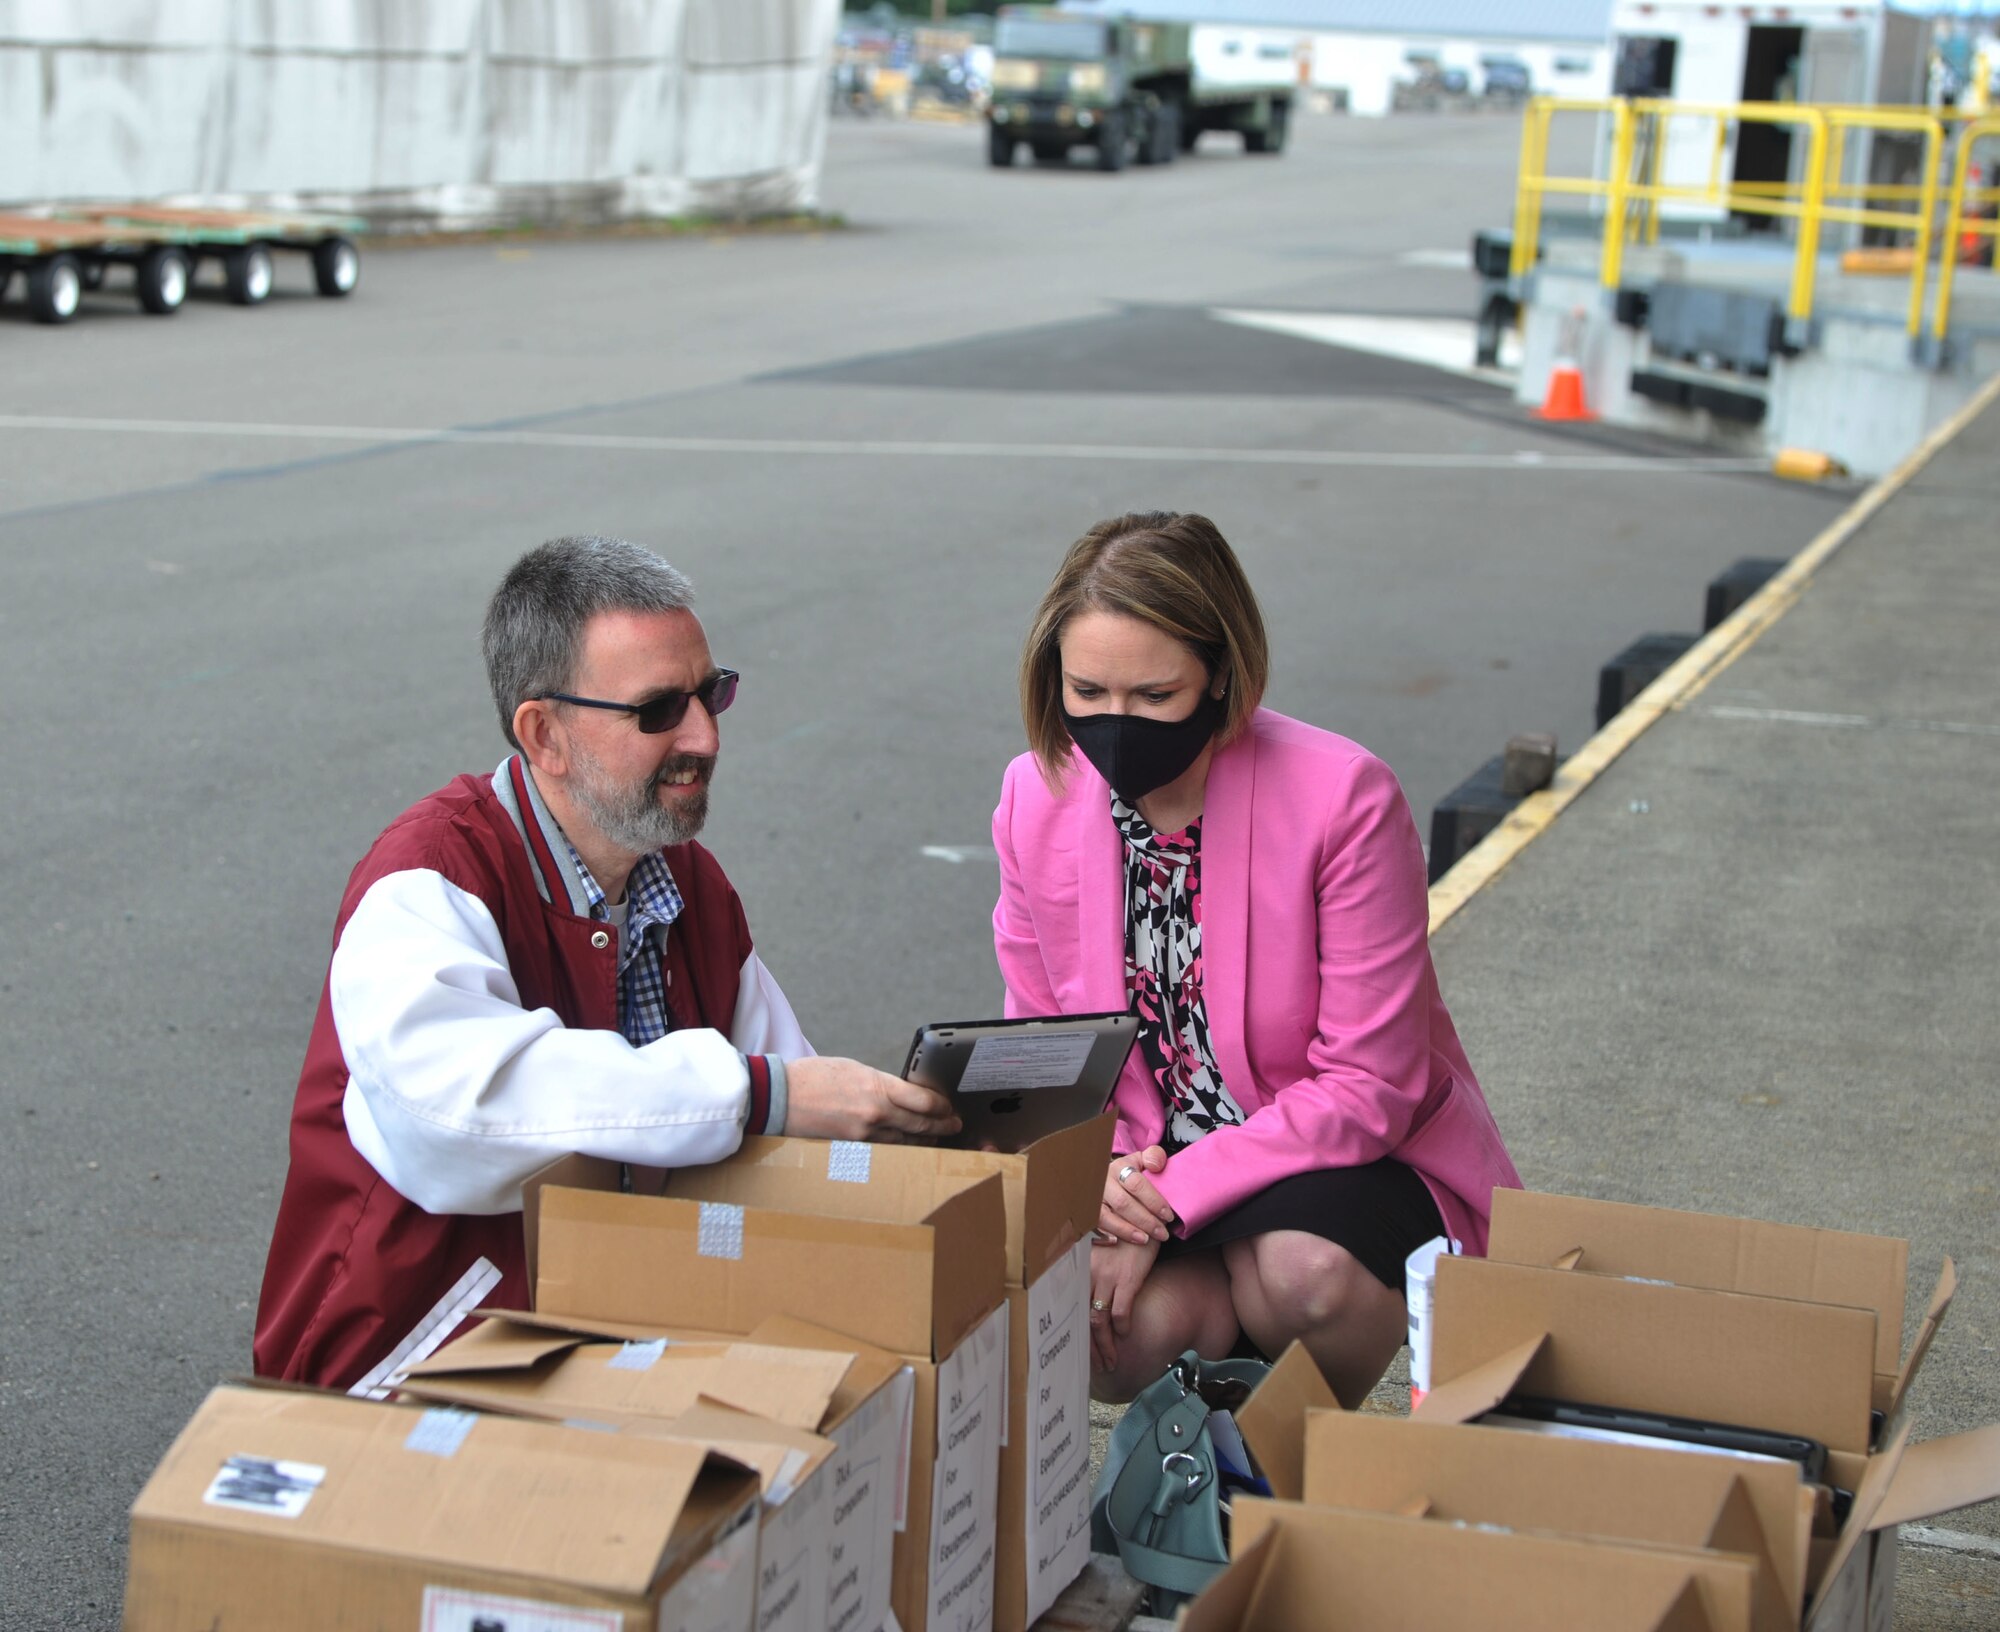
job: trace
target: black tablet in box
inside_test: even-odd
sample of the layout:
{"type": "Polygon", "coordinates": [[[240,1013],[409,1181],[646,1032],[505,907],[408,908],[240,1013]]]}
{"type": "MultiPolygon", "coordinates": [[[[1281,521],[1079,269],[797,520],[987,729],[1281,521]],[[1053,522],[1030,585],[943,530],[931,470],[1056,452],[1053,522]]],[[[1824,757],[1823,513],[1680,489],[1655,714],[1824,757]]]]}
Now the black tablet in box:
{"type": "Polygon", "coordinates": [[[902,1076],[946,1094],[964,1125],[953,1145],[1016,1151],[1051,1133],[1091,1119],[1104,1110],[1136,1038],[1137,1015],[1122,1012],[931,1024],[917,1030],[902,1076]]]}

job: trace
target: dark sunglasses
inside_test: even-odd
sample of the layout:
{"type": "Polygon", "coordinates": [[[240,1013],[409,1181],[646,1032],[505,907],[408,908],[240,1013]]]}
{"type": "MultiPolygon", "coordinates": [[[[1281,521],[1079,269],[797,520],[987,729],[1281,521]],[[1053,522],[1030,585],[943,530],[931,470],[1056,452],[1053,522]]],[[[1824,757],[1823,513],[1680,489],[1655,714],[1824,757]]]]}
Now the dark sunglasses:
{"type": "Polygon", "coordinates": [[[532,700],[554,701],[633,714],[641,733],[660,734],[676,728],[685,718],[690,700],[699,699],[707,713],[714,716],[726,711],[734,701],[740,676],[737,671],[719,669],[692,691],[672,691],[659,694],[642,703],[634,704],[588,698],[567,694],[549,693],[532,700]]]}

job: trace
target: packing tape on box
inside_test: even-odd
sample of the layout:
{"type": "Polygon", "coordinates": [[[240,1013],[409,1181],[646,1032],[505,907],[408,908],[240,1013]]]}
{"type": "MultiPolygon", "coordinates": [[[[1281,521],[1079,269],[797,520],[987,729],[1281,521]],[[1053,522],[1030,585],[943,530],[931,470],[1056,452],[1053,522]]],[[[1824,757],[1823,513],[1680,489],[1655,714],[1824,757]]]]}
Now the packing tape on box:
{"type": "Polygon", "coordinates": [[[473,1413],[454,1409],[431,1409],[424,1412],[405,1440],[405,1449],[444,1458],[455,1456],[477,1420],[473,1413]]]}
{"type": "Polygon", "coordinates": [[[649,1371],[662,1357],[667,1346],[667,1339],[662,1338],[647,1342],[631,1341],[624,1343],[608,1362],[609,1368],[632,1371],[649,1371]]]}
{"type": "Polygon", "coordinates": [[[856,1141],[836,1141],[829,1144],[828,1177],[830,1181],[866,1184],[871,1179],[872,1151],[868,1143],[856,1141]]]}
{"type": "Polygon", "coordinates": [[[740,1205],[704,1201],[699,1204],[697,1246],[698,1256],[738,1260],[742,1259],[744,1236],[743,1209],[740,1205]]]}

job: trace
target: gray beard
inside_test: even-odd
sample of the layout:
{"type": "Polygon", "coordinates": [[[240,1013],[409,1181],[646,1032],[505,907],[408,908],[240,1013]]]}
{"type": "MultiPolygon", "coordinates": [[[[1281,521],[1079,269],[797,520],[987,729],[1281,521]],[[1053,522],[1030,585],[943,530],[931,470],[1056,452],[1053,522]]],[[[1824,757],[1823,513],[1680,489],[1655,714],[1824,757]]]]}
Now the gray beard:
{"type": "Polygon", "coordinates": [[[712,776],[714,760],[701,756],[675,755],[641,786],[620,788],[612,783],[597,760],[580,760],[569,791],[604,838],[631,854],[641,855],[695,838],[705,823],[708,806],[706,781],[694,798],[672,809],[659,803],[658,791],[668,776],[690,768],[712,776]]]}

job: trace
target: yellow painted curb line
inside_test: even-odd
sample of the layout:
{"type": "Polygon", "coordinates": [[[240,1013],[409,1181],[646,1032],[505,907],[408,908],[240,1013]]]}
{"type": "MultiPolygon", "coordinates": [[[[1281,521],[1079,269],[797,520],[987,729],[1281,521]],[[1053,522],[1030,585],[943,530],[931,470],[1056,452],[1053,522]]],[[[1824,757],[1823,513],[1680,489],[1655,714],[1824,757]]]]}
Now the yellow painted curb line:
{"type": "Polygon", "coordinates": [[[1495,878],[1659,718],[1685,707],[1800,600],[1812,576],[1937,454],[2000,395],[2000,376],[1994,377],[1956,414],[1938,426],[1905,460],[1873,486],[1735,612],[1693,646],[1562,765],[1548,788],[1524,798],[1507,817],[1428,890],[1429,931],[1432,935],[1495,878]]]}

